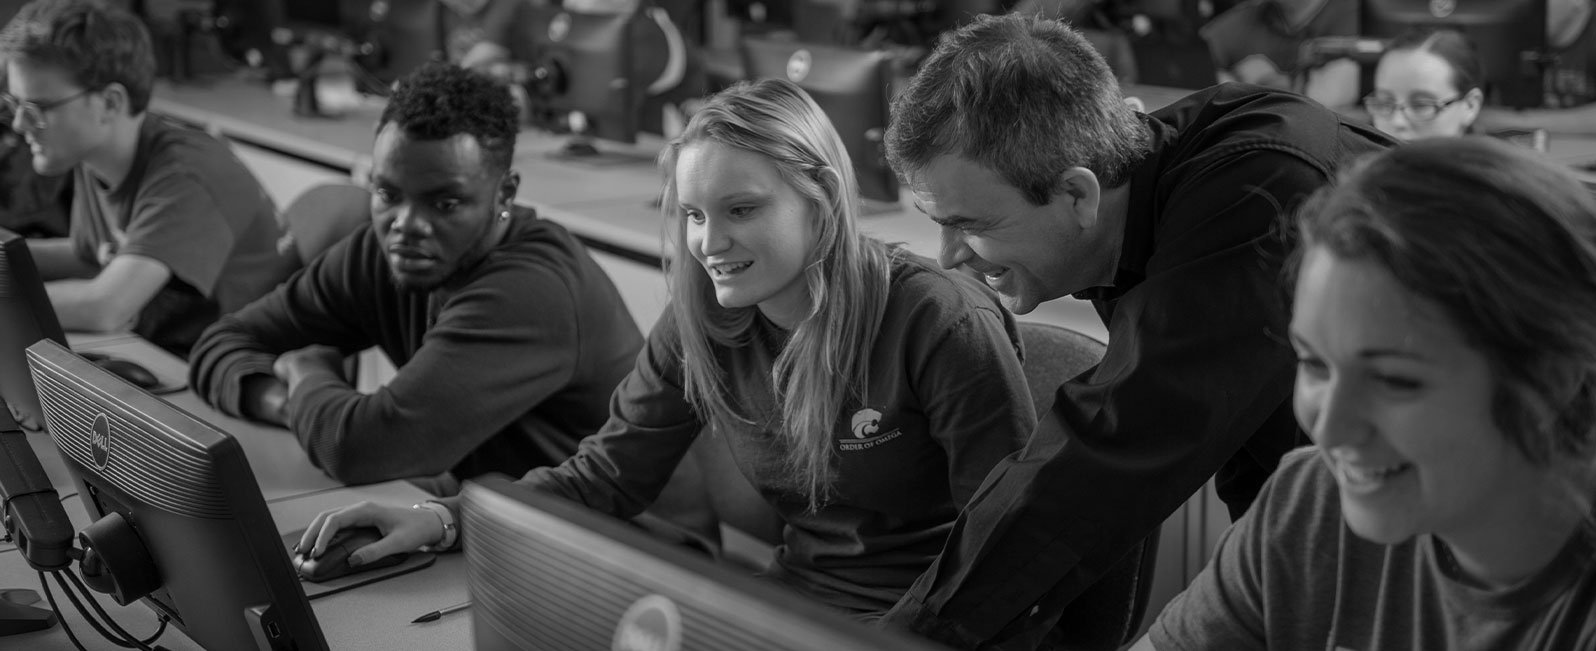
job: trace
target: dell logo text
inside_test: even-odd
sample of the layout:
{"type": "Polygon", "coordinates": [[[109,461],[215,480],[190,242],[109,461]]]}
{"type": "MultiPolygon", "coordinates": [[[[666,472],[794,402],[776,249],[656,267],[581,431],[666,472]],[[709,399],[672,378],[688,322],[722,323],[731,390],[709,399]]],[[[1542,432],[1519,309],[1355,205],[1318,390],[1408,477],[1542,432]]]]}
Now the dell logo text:
{"type": "Polygon", "coordinates": [[[95,467],[102,470],[107,466],[111,447],[109,422],[105,414],[97,414],[92,424],[90,440],[90,446],[93,460],[95,467]]]}

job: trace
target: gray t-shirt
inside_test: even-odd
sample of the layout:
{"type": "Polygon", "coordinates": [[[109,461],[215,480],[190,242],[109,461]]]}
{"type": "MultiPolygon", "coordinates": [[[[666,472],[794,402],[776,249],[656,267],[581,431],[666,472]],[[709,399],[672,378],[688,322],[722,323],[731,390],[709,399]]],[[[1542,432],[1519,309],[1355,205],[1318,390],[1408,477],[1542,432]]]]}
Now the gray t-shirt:
{"type": "Polygon", "coordinates": [[[294,259],[279,254],[275,244],[282,234],[274,204],[258,181],[224,143],[208,135],[149,114],[143,122],[135,160],[121,185],[112,189],[81,166],[74,172],[76,192],[71,210],[71,236],[78,257],[102,267],[117,255],[132,254],[154,259],[168,268],[173,278],[141,311],[133,331],[161,346],[185,356],[200,332],[222,314],[231,313],[261,296],[285,279],[297,266],[294,259]]]}
{"type": "Polygon", "coordinates": [[[1343,524],[1335,480],[1312,447],[1289,453],[1250,511],[1225,534],[1214,557],[1188,589],[1171,602],[1149,632],[1159,651],[1206,649],[1233,651],[1252,649],[1367,651],[1438,649],[1594,650],[1596,645],[1596,548],[1587,529],[1574,536],[1546,569],[1522,583],[1506,590],[1484,590],[1462,581],[1436,562],[1438,539],[1426,534],[1397,545],[1384,545],[1361,539],[1343,524]]]}

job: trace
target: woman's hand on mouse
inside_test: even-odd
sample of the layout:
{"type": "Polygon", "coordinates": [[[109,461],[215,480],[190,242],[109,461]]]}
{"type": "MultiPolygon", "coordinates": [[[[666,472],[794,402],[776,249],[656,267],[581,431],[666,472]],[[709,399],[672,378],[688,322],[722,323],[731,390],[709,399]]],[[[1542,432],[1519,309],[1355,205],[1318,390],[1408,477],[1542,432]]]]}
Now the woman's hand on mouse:
{"type": "Polygon", "coordinates": [[[384,534],[381,539],[352,553],[351,564],[355,565],[394,554],[412,552],[423,546],[440,542],[446,534],[440,517],[430,511],[375,503],[367,501],[341,508],[322,512],[313,518],[295,550],[312,558],[319,557],[337,532],[345,528],[363,526],[374,527],[384,534]]]}

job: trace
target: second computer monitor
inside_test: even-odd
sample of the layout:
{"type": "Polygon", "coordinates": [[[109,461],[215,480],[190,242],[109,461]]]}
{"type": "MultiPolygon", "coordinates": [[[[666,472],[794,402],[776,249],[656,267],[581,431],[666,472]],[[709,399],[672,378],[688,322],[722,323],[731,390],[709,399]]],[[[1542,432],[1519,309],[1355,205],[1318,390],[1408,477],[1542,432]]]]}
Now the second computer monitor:
{"type": "MultiPolygon", "coordinates": [[[[28,360],[52,436],[74,479],[92,524],[83,531],[96,555],[128,579],[117,590],[129,601],[138,597],[206,649],[294,649],[298,651],[326,651],[327,645],[238,441],[179,409],[123,381],[48,340],[28,348],[28,360]]],[[[97,585],[85,559],[83,573],[91,585],[97,585]]]]}
{"type": "Polygon", "coordinates": [[[660,541],[627,524],[552,495],[540,493],[499,477],[468,483],[464,492],[463,524],[468,583],[471,589],[474,635],[478,651],[609,649],[628,651],[887,651],[929,651],[936,647],[926,642],[861,624],[779,586],[714,563],[707,558],[660,541]]]}
{"type": "Polygon", "coordinates": [[[561,10],[557,6],[533,10],[540,13],[534,21],[537,58],[527,83],[534,121],[555,131],[575,131],[605,140],[624,143],[635,143],[639,128],[641,106],[649,79],[638,78],[635,61],[637,44],[642,38],[641,14],[635,11],[609,14],[587,13],[561,10]],[[576,125],[571,123],[573,113],[580,116],[576,125]]]}
{"type": "Polygon", "coordinates": [[[1487,103],[1516,107],[1539,107],[1543,102],[1543,74],[1546,52],[1547,0],[1496,0],[1465,2],[1441,2],[1433,0],[1363,0],[1361,35],[1374,38],[1391,38],[1413,29],[1444,27],[1459,30],[1475,43],[1487,73],[1487,103]]]}
{"type": "Polygon", "coordinates": [[[741,44],[745,73],[749,78],[785,78],[802,87],[824,111],[841,137],[852,160],[862,197],[873,201],[896,204],[899,199],[899,183],[885,158],[883,140],[889,117],[893,59],[889,52],[762,38],[745,38],[741,44]]]}
{"type": "Polygon", "coordinates": [[[25,356],[25,349],[43,338],[62,344],[66,343],[63,331],[51,304],[25,238],[7,229],[0,228],[0,396],[26,426],[41,427],[44,421],[25,356]]]}

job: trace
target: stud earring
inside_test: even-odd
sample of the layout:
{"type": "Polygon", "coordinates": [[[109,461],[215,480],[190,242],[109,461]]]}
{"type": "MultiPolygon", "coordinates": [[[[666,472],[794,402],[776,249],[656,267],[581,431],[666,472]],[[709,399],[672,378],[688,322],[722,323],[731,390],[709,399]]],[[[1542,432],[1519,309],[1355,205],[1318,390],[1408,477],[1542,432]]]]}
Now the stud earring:
{"type": "Polygon", "coordinates": [[[499,221],[508,221],[511,216],[511,212],[508,210],[504,210],[506,211],[501,212],[499,216],[499,221]]]}

